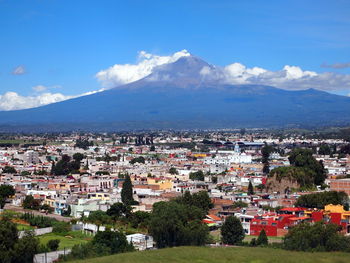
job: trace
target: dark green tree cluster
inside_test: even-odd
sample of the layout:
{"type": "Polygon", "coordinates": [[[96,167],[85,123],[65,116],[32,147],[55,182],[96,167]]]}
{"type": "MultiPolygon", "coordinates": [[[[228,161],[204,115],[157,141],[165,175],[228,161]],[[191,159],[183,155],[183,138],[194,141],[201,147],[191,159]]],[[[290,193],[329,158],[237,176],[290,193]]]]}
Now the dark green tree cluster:
{"type": "Polygon", "coordinates": [[[107,210],[106,214],[111,217],[115,220],[117,220],[124,217],[129,218],[132,213],[132,209],[129,205],[125,205],[124,203],[117,202],[119,203],[115,203],[107,210]]]}
{"type": "Polygon", "coordinates": [[[2,173],[15,174],[17,173],[16,169],[14,167],[10,166],[6,166],[2,169],[2,173]]]}
{"type": "Polygon", "coordinates": [[[330,155],[332,154],[332,150],[331,147],[327,144],[323,144],[321,145],[320,146],[318,152],[319,155],[330,155]]]}
{"type": "Polygon", "coordinates": [[[132,244],[128,243],[126,237],[123,233],[116,231],[112,231],[107,229],[107,230],[102,232],[98,232],[91,241],[84,244],[75,245],[72,249],[71,253],[65,256],[62,256],[61,259],[63,261],[70,261],[74,260],[105,256],[120,253],[129,252],[134,250],[132,244]]]}
{"type": "Polygon", "coordinates": [[[245,237],[245,233],[240,220],[236,217],[232,216],[228,216],[230,217],[227,217],[221,228],[221,235],[223,244],[236,245],[243,241],[244,237],[245,237]]]}
{"type": "Polygon", "coordinates": [[[331,204],[336,205],[342,205],[346,207],[348,207],[348,203],[349,199],[348,195],[344,192],[331,191],[327,191],[325,192],[313,193],[300,196],[297,200],[295,204],[295,206],[303,207],[308,208],[314,208],[323,209],[325,205],[331,204]]]}
{"type": "Polygon", "coordinates": [[[339,152],[339,158],[344,158],[345,156],[350,154],[350,143],[349,143],[347,144],[346,144],[340,147],[339,152]]]}
{"type": "Polygon", "coordinates": [[[29,231],[20,239],[18,237],[18,231],[16,225],[10,221],[6,219],[2,219],[0,222],[0,261],[4,263],[32,263],[34,255],[38,252],[39,245],[39,241],[35,237],[33,233],[29,231]]]}
{"type": "Polygon", "coordinates": [[[313,180],[315,185],[322,185],[327,176],[326,170],[324,168],[322,161],[317,161],[313,156],[313,154],[311,150],[307,149],[298,148],[293,150],[289,156],[289,160],[291,165],[295,167],[297,167],[305,169],[307,173],[312,173],[313,180]]]}
{"type": "Polygon", "coordinates": [[[189,175],[189,177],[191,180],[204,181],[205,178],[203,177],[205,177],[203,172],[204,171],[200,170],[196,172],[191,172],[189,175]]]}
{"type": "Polygon", "coordinates": [[[300,186],[303,187],[312,187],[314,184],[314,179],[315,173],[310,170],[305,168],[299,167],[289,166],[291,167],[279,167],[275,168],[269,173],[269,177],[276,177],[276,178],[279,182],[283,179],[287,179],[291,181],[297,181],[300,186]]]}
{"type": "Polygon", "coordinates": [[[178,175],[178,172],[176,168],[175,167],[171,167],[169,170],[169,173],[173,175],[178,175]]]}
{"type": "Polygon", "coordinates": [[[176,202],[177,201],[171,201],[167,202],[159,202],[154,204],[150,219],[149,231],[156,242],[158,248],[188,245],[195,245],[197,246],[205,244],[208,237],[208,229],[206,225],[201,223],[203,216],[203,212],[200,208],[176,202]]]}
{"type": "Polygon", "coordinates": [[[14,195],[15,193],[15,189],[10,185],[5,185],[5,184],[0,186],[0,209],[1,209],[5,206],[7,198],[14,195]]]}
{"type": "Polygon", "coordinates": [[[188,206],[193,206],[198,208],[202,210],[203,214],[203,217],[208,213],[209,209],[213,208],[213,203],[212,203],[207,191],[202,191],[192,194],[188,191],[186,191],[182,196],[175,199],[173,200],[176,202],[187,205],[188,206]]]}
{"type": "Polygon", "coordinates": [[[145,164],[143,163],[145,163],[145,158],[142,156],[137,157],[133,158],[130,162],[130,164],[141,163],[145,164]]]}
{"type": "Polygon", "coordinates": [[[84,149],[85,150],[89,148],[89,147],[94,145],[92,140],[91,143],[88,139],[84,139],[80,138],[76,141],[75,146],[75,147],[84,149]]]}
{"type": "Polygon", "coordinates": [[[37,199],[33,199],[35,198],[31,195],[27,195],[22,203],[23,208],[27,209],[38,210],[40,209],[41,205],[41,201],[37,199]]]}
{"type": "Polygon", "coordinates": [[[75,157],[76,159],[71,160],[70,156],[66,155],[63,155],[60,161],[59,161],[55,164],[54,162],[52,166],[51,173],[54,175],[67,175],[73,172],[75,172],[79,173],[81,157],[80,155],[75,155],[75,157]]]}
{"type": "Polygon", "coordinates": [[[326,224],[323,222],[318,222],[313,224],[305,223],[300,224],[296,226],[289,230],[288,234],[284,238],[283,243],[283,247],[288,250],[307,251],[345,251],[350,252],[350,238],[343,235],[339,232],[339,226],[334,224],[326,224]]]}

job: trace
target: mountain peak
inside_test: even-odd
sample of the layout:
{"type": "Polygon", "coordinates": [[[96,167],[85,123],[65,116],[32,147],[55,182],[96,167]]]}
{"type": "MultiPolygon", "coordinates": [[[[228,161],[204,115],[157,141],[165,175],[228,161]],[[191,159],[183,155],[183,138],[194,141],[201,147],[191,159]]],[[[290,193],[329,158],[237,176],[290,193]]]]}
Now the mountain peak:
{"type": "Polygon", "coordinates": [[[163,84],[172,84],[181,87],[198,87],[198,86],[208,82],[207,75],[204,73],[215,70],[215,67],[206,62],[200,58],[193,55],[183,56],[174,62],[162,65],[155,68],[153,72],[148,76],[143,79],[146,81],[160,82],[163,84]]]}

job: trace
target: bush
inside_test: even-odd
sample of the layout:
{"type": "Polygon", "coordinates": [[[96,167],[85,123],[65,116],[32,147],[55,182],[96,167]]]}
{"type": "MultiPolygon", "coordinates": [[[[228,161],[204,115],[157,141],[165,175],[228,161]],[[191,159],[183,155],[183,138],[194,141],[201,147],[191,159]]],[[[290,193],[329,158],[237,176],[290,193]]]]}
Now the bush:
{"type": "Polygon", "coordinates": [[[326,224],[322,222],[318,222],[314,224],[304,223],[300,224],[292,228],[285,237],[283,241],[283,247],[288,250],[311,251],[350,251],[350,238],[343,235],[339,232],[339,226],[334,224],[326,224]]]}
{"type": "Polygon", "coordinates": [[[48,247],[50,251],[57,251],[59,247],[60,240],[58,239],[51,239],[53,240],[49,240],[47,244],[47,248],[48,247]]]}
{"type": "Polygon", "coordinates": [[[30,213],[24,213],[20,218],[28,222],[31,226],[35,226],[39,228],[52,227],[54,222],[58,222],[56,219],[42,216],[35,216],[34,214],[30,213]]]}
{"type": "Polygon", "coordinates": [[[98,232],[93,239],[93,240],[85,244],[75,245],[72,249],[71,253],[65,256],[61,256],[59,260],[67,261],[79,259],[84,259],[88,258],[105,256],[113,254],[126,252],[131,251],[134,249],[132,245],[128,243],[126,237],[123,233],[119,232],[115,232],[108,230],[102,232],[98,232]]]}
{"type": "Polygon", "coordinates": [[[65,234],[71,230],[71,227],[69,223],[60,221],[54,221],[56,222],[52,222],[53,232],[59,234],[65,234]]]}

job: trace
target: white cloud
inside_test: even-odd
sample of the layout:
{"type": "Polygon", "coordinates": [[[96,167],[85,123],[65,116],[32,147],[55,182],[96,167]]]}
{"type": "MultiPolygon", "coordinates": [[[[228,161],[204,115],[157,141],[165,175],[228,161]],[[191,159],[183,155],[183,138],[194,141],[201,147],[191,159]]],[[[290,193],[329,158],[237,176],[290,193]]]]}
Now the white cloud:
{"type": "Polygon", "coordinates": [[[18,66],[12,71],[13,76],[14,75],[22,75],[26,73],[26,70],[24,66],[22,65],[18,66]]]}
{"type": "Polygon", "coordinates": [[[36,107],[53,103],[65,100],[73,97],[71,96],[66,96],[60,93],[44,93],[37,96],[22,96],[15,92],[6,92],[5,94],[1,95],[0,96],[0,110],[6,110],[4,111],[13,110],[24,109],[36,107]]]}
{"type": "Polygon", "coordinates": [[[22,96],[15,92],[7,92],[0,96],[0,110],[4,111],[24,109],[32,108],[42,106],[49,104],[58,102],[78,97],[94,94],[102,91],[105,89],[100,89],[100,90],[88,92],[82,94],[76,95],[64,95],[60,93],[53,93],[47,92],[34,96],[22,96]]]}
{"type": "Polygon", "coordinates": [[[312,71],[305,71],[297,66],[292,66],[288,65],[284,66],[282,70],[272,71],[257,67],[249,68],[242,64],[238,63],[234,63],[222,68],[217,68],[221,73],[221,81],[228,84],[254,84],[276,86],[274,87],[291,90],[299,90],[311,88],[327,91],[350,89],[350,75],[333,73],[331,72],[319,73],[312,71]]]}
{"type": "Polygon", "coordinates": [[[148,53],[144,51],[139,52],[138,60],[138,64],[116,64],[107,69],[101,71],[96,74],[96,78],[101,82],[103,86],[109,88],[136,81],[143,78],[152,73],[153,69],[158,66],[165,64],[174,62],[181,57],[186,56],[190,56],[190,54],[187,50],[183,50],[173,54],[169,56],[160,56],[148,53]]]}

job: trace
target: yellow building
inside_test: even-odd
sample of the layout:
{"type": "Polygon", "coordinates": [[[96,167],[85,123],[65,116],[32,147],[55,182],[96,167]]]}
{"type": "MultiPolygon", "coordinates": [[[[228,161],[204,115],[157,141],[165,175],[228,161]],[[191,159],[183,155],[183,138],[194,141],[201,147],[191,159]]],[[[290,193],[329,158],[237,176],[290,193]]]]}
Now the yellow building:
{"type": "Polygon", "coordinates": [[[350,211],[346,211],[342,205],[338,205],[328,204],[330,205],[326,205],[324,208],[325,213],[340,213],[341,215],[341,219],[343,220],[347,220],[347,222],[350,222],[350,211]]]}
{"type": "Polygon", "coordinates": [[[89,193],[88,195],[88,199],[96,200],[109,201],[110,199],[110,195],[107,193],[89,193]]]}
{"type": "Polygon", "coordinates": [[[173,185],[172,180],[168,178],[156,178],[148,177],[147,180],[147,184],[152,185],[158,185],[160,190],[168,190],[172,189],[173,185]]]}

